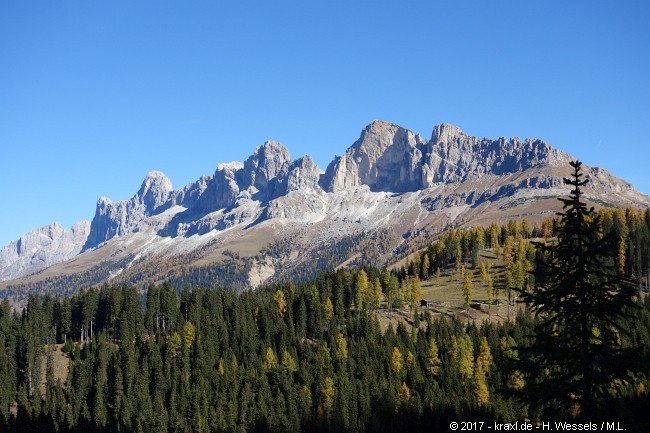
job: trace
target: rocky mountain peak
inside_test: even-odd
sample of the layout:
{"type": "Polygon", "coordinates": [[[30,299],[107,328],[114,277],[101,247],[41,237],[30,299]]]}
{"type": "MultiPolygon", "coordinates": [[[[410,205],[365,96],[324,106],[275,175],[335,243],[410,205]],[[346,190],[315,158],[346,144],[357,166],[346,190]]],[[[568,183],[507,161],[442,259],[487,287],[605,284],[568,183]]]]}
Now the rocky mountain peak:
{"type": "Polygon", "coordinates": [[[343,156],[336,159],[329,165],[326,172],[321,181],[321,185],[324,190],[332,192],[347,188],[363,185],[367,185],[373,190],[390,190],[398,192],[415,188],[419,181],[419,174],[411,172],[421,157],[420,147],[424,146],[426,142],[421,136],[397,125],[388,122],[375,120],[363,130],[359,139],[347,150],[343,156]]]}
{"type": "Polygon", "coordinates": [[[147,174],[138,192],[130,200],[124,200],[114,203],[107,197],[103,196],[98,200],[95,215],[90,226],[90,232],[84,245],[83,250],[91,249],[116,236],[120,236],[137,231],[140,223],[148,217],[159,213],[170,207],[173,203],[173,189],[170,179],[160,171],[153,171],[147,174]]]}
{"type": "Polygon", "coordinates": [[[65,229],[57,221],[22,235],[19,239],[0,249],[0,281],[18,277],[39,271],[53,264],[62,262],[78,255],[87,239],[90,229],[90,221],[79,221],[69,229],[65,229]]]}
{"type": "Polygon", "coordinates": [[[112,200],[108,197],[106,196],[102,196],[98,199],[97,203],[97,207],[104,207],[109,206],[113,204],[112,200]]]}
{"type": "Polygon", "coordinates": [[[443,123],[435,126],[434,127],[432,135],[431,142],[436,143],[450,143],[461,138],[465,138],[468,136],[461,129],[454,125],[443,123]]]}
{"type": "Polygon", "coordinates": [[[167,203],[173,190],[171,181],[166,175],[159,171],[151,171],[146,176],[139,190],[136,194],[135,199],[139,203],[144,204],[148,214],[152,214],[167,203]]]}
{"type": "Polygon", "coordinates": [[[286,170],[291,161],[289,152],[287,148],[279,142],[271,141],[266,141],[263,145],[258,147],[252,155],[245,161],[242,175],[243,187],[253,186],[261,191],[267,188],[270,181],[278,175],[282,170],[286,170]]]}
{"type": "MultiPolygon", "coordinates": [[[[302,248],[314,248],[314,253],[368,227],[386,227],[396,233],[396,242],[402,242],[405,231],[411,232],[419,224],[445,225],[520,215],[537,215],[550,211],[547,198],[564,194],[562,180],[571,157],[538,139],[500,138],[495,140],[468,135],[452,124],[435,125],[430,140],[390,122],[375,120],[362,130],[358,139],[341,156],[334,159],[323,173],[309,155],[291,161],[288,149],[278,142],[268,141],[258,147],[246,161],[219,164],[213,174],[204,176],[174,192],[167,176],[157,171],[148,173],[137,192],[131,199],[113,202],[105,196],[99,199],[92,223],[84,222],[65,231],[59,224],[52,224],[22,237],[0,251],[0,279],[23,275],[91,250],[89,257],[111,257],[120,253],[123,260],[133,254],[140,257],[192,252],[215,240],[216,244],[229,249],[228,242],[242,235],[253,244],[267,238],[266,233],[286,233],[273,241],[283,243],[304,242],[302,248]],[[257,239],[257,227],[265,233],[257,239]]],[[[590,198],[613,205],[648,205],[650,198],[634,192],[631,186],[603,170],[592,169],[585,174],[590,180],[590,198]]],[[[294,257],[308,257],[298,244],[294,257]]],[[[81,260],[94,267],[98,260],[81,260]]]]}
{"type": "Polygon", "coordinates": [[[318,184],[321,173],[320,169],[309,155],[307,155],[297,159],[297,160],[292,163],[287,174],[286,188],[286,192],[308,189],[316,190],[315,189],[321,190],[318,184]]]}

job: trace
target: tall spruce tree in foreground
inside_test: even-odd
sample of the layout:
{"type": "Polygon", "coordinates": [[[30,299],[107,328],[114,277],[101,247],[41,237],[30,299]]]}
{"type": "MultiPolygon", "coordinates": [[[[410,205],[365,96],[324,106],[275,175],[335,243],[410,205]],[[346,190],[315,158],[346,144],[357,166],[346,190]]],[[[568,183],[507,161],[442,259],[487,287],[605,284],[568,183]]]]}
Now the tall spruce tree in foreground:
{"type": "Polygon", "coordinates": [[[607,404],[629,380],[634,368],[635,350],[621,344],[625,331],[620,324],[634,306],[635,287],[620,272],[617,265],[617,239],[603,235],[600,217],[582,201],[582,188],[589,182],[583,178],[581,161],[570,162],[573,171],[570,178],[563,181],[572,187],[569,198],[559,198],[563,203],[557,240],[546,245],[538,244],[545,261],[536,271],[536,280],[539,284],[529,293],[521,292],[522,296],[538,319],[533,342],[524,352],[522,369],[526,374],[526,386],[520,396],[535,409],[549,415],[590,420],[607,415],[607,404]]]}

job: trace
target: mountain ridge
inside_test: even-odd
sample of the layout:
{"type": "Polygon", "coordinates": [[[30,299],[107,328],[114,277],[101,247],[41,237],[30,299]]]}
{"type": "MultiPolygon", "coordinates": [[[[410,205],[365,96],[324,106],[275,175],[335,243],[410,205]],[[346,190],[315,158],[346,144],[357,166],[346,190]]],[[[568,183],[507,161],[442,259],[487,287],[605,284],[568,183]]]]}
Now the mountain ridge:
{"type": "MultiPolygon", "coordinates": [[[[219,163],[213,173],[175,190],[169,178],[159,171],[149,172],[132,198],[113,203],[108,197],[99,197],[93,221],[79,226],[76,237],[63,236],[66,255],[45,240],[39,247],[46,265],[38,265],[12,244],[0,250],[0,278],[7,281],[17,278],[32,281],[102,263],[113,266],[110,279],[126,278],[140,261],[153,260],[159,264],[191,252],[196,258],[195,263],[212,264],[231,259],[233,250],[242,251],[251,287],[284,275],[283,269],[294,268],[312,255],[322,254],[353,239],[384,233],[386,246],[381,252],[373,252],[376,260],[385,260],[389,253],[418,232],[434,233],[444,227],[488,223],[489,219],[528,216],[539,219],[553,214],[559,207],[552,199],[567,193],[562,181],[572,157],[539,139],[499,138],[495,140],[470,136],[454,125],[442,124],[434,126],[430,140],[394,123],[375,120],[363,129],[358,140],[321,170],[308,154],[292,160],[288,149],[279,142],[268,141],[258,147],[244,162],[219,163]],[[285,256],[272,257],[264,252],[271,245],[283,242],[290,246],[285,256]]],[[[595,204],[628,207],[650,207],[650,198],[636,191],[633,186],[603,169],[586,167],[586,177],[592,180],[586,194],[595,204]]],[[[349,255],[362,258],[363,253],[350,247],[349,255]]],[[[164,273],[148,282],[165,280],[164,273]]]]}

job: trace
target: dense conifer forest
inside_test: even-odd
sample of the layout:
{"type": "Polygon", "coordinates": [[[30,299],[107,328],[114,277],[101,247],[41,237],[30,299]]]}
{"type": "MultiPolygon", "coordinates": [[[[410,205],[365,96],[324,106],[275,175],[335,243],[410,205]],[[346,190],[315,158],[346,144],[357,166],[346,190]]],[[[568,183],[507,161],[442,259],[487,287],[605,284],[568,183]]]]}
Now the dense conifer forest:
{"type": "MultiPolygon", "coordinates": [[[[228,289],[181,288],[168,283],[149,287],[143,294],[133,286],[105,286],[81,290],[73,296],[30,296],[23,311],[13,311],[6,298],[0,305],[0,431],[125,432],[292,432],[296,431],[343,432],[449,431],[450,421],[510,422],[527,420],[538,422],[561,420],[616,421],[629,431],[649,431],[650,299],[647,294],[650,265],[650,211],[602,209],[598,214],[599,237],[614,238],[611,267],[634,289],[632,303],[625,304],[612,326],[592,330],[591,346],[606,345],[601,333],[609,332],[618,351],[633,349],[635,361],[622,378],[611,379],[596,398],[607,402],[607,410],[585,416],[579,405],[551,409],[526,398],[526,392],[554,374],[533,376],[528,369],[538,354],[534,352],[545,317],[527,308],[513,308],[511,319],[500,323],[466,321],[457,316],[433,315],[428,308],[417,308],[419,281],[439,278],[440,273],[480,272],[486,286],[507,293],[509,299],[549,283],[547,245],[563,233],[561,217],[533,227],[525,221],[448,232],[391,272],[370,267],[325,272],[309,282],[279,284],[241,293],[228,289]],[[378,319],[378,309],[411,306],[408,318],[394,327],[392,323],[383,332],[378,319]],[[503,256],[503,268],[496,274],[481,261],[479,251],[488,249],[503,256]],[[62,372],[55,356],[67,360],[62,372]]],[[[557,367],[564,372],[580,375],[580,371],[557,367]]]]}

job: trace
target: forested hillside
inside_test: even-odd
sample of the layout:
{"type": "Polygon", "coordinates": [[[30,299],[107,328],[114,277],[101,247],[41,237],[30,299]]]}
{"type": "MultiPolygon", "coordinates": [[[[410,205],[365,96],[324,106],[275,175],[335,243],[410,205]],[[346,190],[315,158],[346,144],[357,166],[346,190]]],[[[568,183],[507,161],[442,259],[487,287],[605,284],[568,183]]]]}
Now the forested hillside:
{"type": "MultiPolygon", "coordinates": [[[[349,308],[359,273],[341,271],[324,274],[311,284],[266,289],[238,295],[228,290],[183,290],[180,300],[172,286],[150,287],[144,310],[134,289],[110,287],[86,291],[70,299],[31,299],[23,315],[12,315],[5,301],[0,312],[0,338],[5,346],[0,363],[2,426],[21,432],[35,427],[63,431],[428,431],[446,429],[451,419],[517,421],[529,417],[526,407],[508,395],[523,386],[523,377],[515,368],[519,345],[525,345],[532,330],[532,318],[521,315],[506,325],[465,326],[459,319],[433,319],[424,311],[420,327],[409,332],[403,325],[382,334],[374,314],[349,308]],[[52,342],[64,342],[72,361],[66,383],[54,380],[52,342]],[[41,377],[40,362],[46,362],[45,377],[41,377]]],[[[622,402],[618,414],[629,426],[640,425],[640,408],[649,403],[645,390],[650,372],[647,361],[643,372],[625,391],[630,401],[622,402]]],[[[650,303],[647,297],[642,309],[636,311],[627,325],[631,332],[625,339],[627,344],[650,346],[650,303]]],[[[367,271],[371,278],[379,276],[375,270],[367,271]]]]}
{"type": "MultiPolygon", "coordinates": [[[[535,338],[538,319],[520,307],[503,324],[466,322],[457,316],[435,315],[427,308],[417,308],[411,316],[382,332],[378,318],[380,308],[418,303],[418,281],[435,281],[441,271],[457,279],[463,274],[486,275],[485,285],[515,293],[535,284],[530,270],[544,263],[543,256],[529,239],[552,243],[561,221],[549,220],[532,228],[526,221],[448,232],[392,272],[371,268],[331,271],[303,284],[286,283],[238,293],[229,289],[176,288],[170,284],[149,287],[144,296],[133,286],[108,286],[86,289],[71,297],[30,297],[23,312],[14,312],[5,298],[0,309],[0,429],[14,431],[101,431],[199,432],[216,431],[448,431],[449,421],[548,421],[542,413],[516,394],[528,385],[522,357],[535,338]],[[486,249],[503,257],[503,267],[498,273],[491,271],[478,252],[486,249]],[[56,357],[70,358],[68,371],[56,371],[56,357]]],[[[603,420],[615,420],[630,431],[647,431],[650,376],[650,299],[645,294],[650,263],[650,211],[600,210],[603,234],[617,237],[616,266],[623,278],[636,282],[635,306],[627,310],[616,345],[637,350],[638,367],[626,381],[612,383],[608,413],[602,413],[603,420]]]]}

